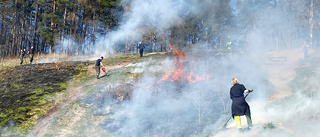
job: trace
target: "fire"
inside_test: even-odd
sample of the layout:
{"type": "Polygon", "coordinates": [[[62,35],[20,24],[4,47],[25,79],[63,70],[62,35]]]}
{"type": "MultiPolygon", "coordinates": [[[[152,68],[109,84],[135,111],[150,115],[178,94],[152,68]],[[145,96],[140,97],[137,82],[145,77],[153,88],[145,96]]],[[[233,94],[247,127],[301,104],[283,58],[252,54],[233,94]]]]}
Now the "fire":
{"type": "Polygon", "coordinates": [[[173,70],[170,71],[165,74],[161,79],[154,83],[146,87],[149,88],[163,81],[182,82],[180,83],[187,82],[194,83],[200,80],[204,80],[209,78],[209,75],[197,76],[193,76],[193,71],[191,70],[187,76],[186,72],[187,73],[189,72],[185,70],[191,67],[186,61],[186,55],[184,52],[177,50],[170,42],[170,49],[173,49],[175,55],[174,62],[174,66],[173,70]]]}

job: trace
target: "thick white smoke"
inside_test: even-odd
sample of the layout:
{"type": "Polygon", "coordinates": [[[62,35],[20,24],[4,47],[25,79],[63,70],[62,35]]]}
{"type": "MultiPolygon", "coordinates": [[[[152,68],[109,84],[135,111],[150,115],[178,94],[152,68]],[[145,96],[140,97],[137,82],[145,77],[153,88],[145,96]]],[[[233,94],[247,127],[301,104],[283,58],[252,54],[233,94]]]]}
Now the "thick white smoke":
{"type": "MultiPolygon", "coordinates": [[[[302,38],[295,38],[293,43],[286,43],[290,36],[285,36],[286,33],[290,33],[290,28],[299,23],[292,23],[291,14],[285,18],[281,18],[289,14],[287,14],[269,9],[257,10],[257,14],[251,29],[247,30],[246,37],[246,49],[242,52],[233,51],[232,59],[228,59],[229,56],[218,58],[203,54],[199,60],[193,62],[192,68],[198,75],[209,74],[210,78],[200,82],[185,85],[181,88],[179,84],[169,83],[159,84],[157,89],[146,89],[145,87],[157,79],[146,75],[142,85],[137,86],[132,99],[126,103],[123,104],[123,108],[115,113],[112,118],[116,121],[121,121],[117,128],[113,133],[120,136],[129,134],[131,136],[187,136],[191,134],[226,136],[237,136],[241,135],[248,136],[301,136],[305,135],[310,136],[319,134],[315,132],[319,126],[311,126],[319,120],[319,112],[313,109],[319,107],[319,102],[313,99],[303,97],[299,93],[289,98],[279,101],[275,101],[269,104],[267,99],[277,90],[269,81],[268,67],[270,67],[267,60],[271,55],[267,51],[283,48],[299,47],[302,43],[302,38]],[[231,87],[230,80],[234,77],[238,78],[247,88],[253,88],[254,92],[247,98],[249,104],[251,105],[254,128],[251,133],[242,133],[236,130],[230,130],[216,134],[230,113],[230,109],[229,88],[231,87]],[[273,35],[276,25],[280,22],[290,22],[292,26],[279,26],[282,35],[280,41],[276,43],[273,35]],[[263,126],[269,123],[273,123],[277,129],[264,129],[263,126]],[[277,44],[287,44],[285,46],[277,44]],[[302,125],[307,127],[306,129],[302,125]],[[300,113],[307,112],[304,114],[300,113]]],[[[231,120],[229,127],[234,128],[234,121],[231,120]]],[[[108,129],[114,124],[110,123],[105,127],[108,129]]],[[[279,57],[286,57],[286,55],[276,55],[279,57]]],[[[145,70],[146,74],[153,72],[145,70]]],[[[283,73],[287,70],[283,70],[278,73],[283,73]]],[[[140,10],[143,8],[136,4],[140,10]]],[[[232,34],[239,37],[243,37],[236,34],[232,34]]],[[[301,56],[296,53],[298,59],[301,56]]],[[[291,63],[289,59],[287,63],[291,63]]],[[[283,79],[291,79],[285,77],[283,79]]],[[[151,16],[156,15],[152,13],[151,16]]],[[[241,122],[245,125],[245,122],[241,122]]]]}
{"type": "Polygon", "coordinates": [[[173,0],[133,0],[135,1],[127,0],[120,1],[124,7],[131,7],[126,9],[124,17],[122,22],[117,30],[112,32],[108,35],[107,39],[102,39],[99,47],[96,51],[96,54],[108,54],[102,52],[106,51],[100,49],[111,49],[112,52],[120,43],[128,40],[131,41],[141,41],[143,37],[148,31],[148,29],[154,29],[158,31],[161,31],[173,26],[180,24],[181,11],[187,8],[184,1],[177,0],[171,1],[173,0]]]}

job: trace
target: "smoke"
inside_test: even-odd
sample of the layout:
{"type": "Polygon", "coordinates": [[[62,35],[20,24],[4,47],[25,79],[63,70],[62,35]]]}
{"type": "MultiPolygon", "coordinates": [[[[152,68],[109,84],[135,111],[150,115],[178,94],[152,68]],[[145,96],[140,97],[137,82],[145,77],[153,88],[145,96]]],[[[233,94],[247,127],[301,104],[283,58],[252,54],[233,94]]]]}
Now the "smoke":
{"type": "MultiPolygon", "coordinates": [[[[316,132],[319,126],[313,126],[319,119],[319,111],[315,108],[319,107],[319,102],[314,99],[307,98],[299,93],[294,93],[294,95],[268,104],[268,99],[274,93],[278,94],[279,89],[269,81],[269,72],[282,64],[276,64],[272,67],[273,64],[267,64],[269,57],[300,57],[302,53],[299,49],[295,49],[298,54],[292,55],[270,55],[269,51],[285,48],[295,48],[300,47],[303,37],[293,38],[287,34],[299,22],[292,22],[291,18],[298,15],[284,13],[279,10],[273,10],[269,8],[257,9],[255,20],[252,23],[252,28],[247,28],[245,36],[246,49],[238,52],[236,48],[231,50],[229,55],[218,57],[212,57],[210,53],[199,55],[199,61],[192,58],[198,53],[189,53],[192,57],[186,59],[192,62],[191,69],[195,71],[195,75],[209,74],[210,78],[203,81],[181,85],[173,82],[163,82],[150,89],[145,89],[148,85],[153,83],[158,79],[151,75],[146,75],[141,84],[135,86],[132,99],[121,105],[121,109],[117,110],[112,117],[112,122],[107,122],[104,129],[116,129],[111,132],[117,136],[185,136],[196,135],[237,136],[241,135],[246,136],[310,136],[319,135],[316,132]],[[251,107],[252,116],[254,127],[251,132],[241,132],[235,129],[235,124],[232,120],[228,127],[232,129],[220,132],[221,127],[230,114],[230,108],[229,89],[231,86],[230,80],[234,77],[238,78],[248,89],[254,89],[254,92],[250,94],[247,100],[251,107]],[[289,23],[293,26],[273,26],[280,23],[289,23]],[[270,129],[266,126],[268,123],[275,126],[275,129],[270,129]],[[278,36],[274,36],[275,31],[279,31],[278,36]]],[[[283,70],[279,71],[279,77],[287,71],[292,71],[290,67],[290,70],[283,70]]],[[[288,59],[284,66],[293,63],[288,59]]],[[[168,68],[160,68],[165,72],[170,71],[168,68]]],[[[145,69],[145,75],[153,72],[145,69]]],[[[288,82],[293,79],[287,77],[283,77],[288,82]]],[[[238,34],[231,34],[234,36],[243,37],[238,34]]],[[[246,127],[245,121],[241,123],[246,127]]],[[[167,65],[162,63],[163,67],[167,65]]]]}
{"type": "Polygon", "coordinates": [[[122,45],[127,41],[131,42],[135,42],[142,41],[144,35],[152,30],[154,30],[160,33],[164,33],[166,29],[180,24],[183,22],[181,18],[185,13],[187,11],[192,13],[197,12],[198,8],[189,8],[195,6],[196,2],[191,1],[179,0],[151,0],[153,1],[145,0],[122,0],[121,4],[125,9],[125,13],[122,17],[121,21],[117,29],[112,31],[109,31],[107,35],[100,35],[98,34],[94,37],[97,37],[95,43],[92,43],[90,38],[82,40],[82,43],[75,42],[74,38],[69,37],[64,39],[64,41],[60,41],[55,48],[55,53],[67,53],[71,55],[84,55],[91,54],[100,56],[101,55],[107,56],[113,54],[117,51],[124,52],[122,45]]]}
{"type": "MultiPolygon", "coordinates": [[[[304,41],[308,39],[307,35],[309,32],[308,27],[304,28],[302,34],[297,34],[293,38],[291,34],[297,33],[294,30],[302,24],[303,20],[294,20],[308,13],[304,6],[305,2],[299,1],[288,4],[279,2],[279,7],[295,7],[296,11],[284,11],[285,8],[265,8],[257,9],[254,21],[249,24],[254,28],[246,28],[246,51],[242,56],[247,56],[251,62],[246,61],[242,59],[237,59],[238,63],[244,64],[240,69],[231,69],[231,71],[242,74],[247,75],[253,74],[251,79],[245,79],[245,85],[251,85],[246,88],[254,87],[254,92],[250,94],[247,100],[251,108],[252,117],[254,125],[253,129],[249,132],[243,132],[231,129],[215,135],[219,137],[240,136],[277,136],[281,137],[294,136],[319,136],[319,110],[315,109],[319,106],[319,85],[314,83],[319,80],[319,71],[312,69],[312,75],[302,72],[298,72],[301,68],[297,69],[296,67],[303,66],[302,68],[310,68],[315,67],[309,64],[317,57],[310,59],[303,59],[303,50],[300,48],[304,41]],[[268,100],[272,94],[263,92],[274,90],[275,96],[282,96],[288,92],[293,93],[286,97],[278,100],[274,100],[270,103],[268,100]],[[278,65],[274,64],[265,64],[270,60],[269,57],[285,57],[286,61],[282,64],[281,61],[278,65]],[[264,128],[269,123],[275,126],[275,129],[264,128]],[[268,51],[279,50],[288,49],[283,52],[270,52],[268,51]],[[263,81],[269,81],[274,85],[263,84],[263,81]],[[292,71],[294,74],[287,75],[292,71]],[[261,77],[268,78],[263,80],[261,77]],[[276,74],[272,74],[275,70],[276,74]],[[297,78],[301,81],[296,81],[297,78]],[[248,81],[255,81],[254,83],[248,81]]],[[[230,128],[235,128],[235,122],[231,120],[230,128]]],[[[242,125],[246,125],[246,120],[242,118],[242,125]]],[[[271,3],[260,6],[265,7],[271,3]]],[[[247,18],[245,15],[240,17],[247,18]]]]}
{"type": "Polygon", "coordinates": [[[100,44],[97,47],[95,53],[98,54],[109,54],[107,53],[102,53],[106,50],[100,50],[103,49],[115,49],[119,47],[119,43],[123,43],[126,41],[141,41],[143,37],[148,31],[148,29],[154,29],[160,31],[168,28],[169,27],[177,25],[181,23],[180,18],[180,10],[184,8],[181,4],[183,5],[184,1],[160,0],[155,0],[151,1],[147,0],[136,0],[134,1],[124,0],[120,2],[123,6],[129,8],[124,10],[127,12],[125,12],[122,23],[117,30],[111,32],[106,39],[101,40],[100,44]]]}
{"type": "MultiPolygon", "coordinates": [[[[294,54],[282,54],[270,55],[270,50],[280,49],[284,47],[299,47],[303,38],[299,37],[292,41],[298,41],[286,44],[286,40],[292,37],[283,35],[290,31],[291,27],[279,26],[282,37],[278,38],[273,36],[275,29],[275,24],[290,22],[293,27],[297,23],[290,20],[293,15],[283,17],[287,14],[265,8],[257,10],[254,20],[247,25],[253,26],[244,29],[244,33],[229,32],[232,37],[245,37],[245,49],[232,46],[230,54],[221,55],[213,51],[204,52],[193,49],[186,53],[190,66],[186,66],[186,70],[192,70],[195,76],[209,75],[210,78],[193,83],[189,82],[182,82],[162,81],[154,85],[163,75],[172,70],[174,66],[172,58],[160,59],[151,59],[142,63],[128,65],[127,68],[134,67],[129,73],[144,73],[144,77],[138,83],[134,85],[131,99],[116,105],[111,102],[112,98],[107,95],[107,88],[104,82],[90,94],[95,93],[105,95],[102,99],[96,101],[95,94],[87,98],[97,113],[102,113],[112,111],[110,118],[98,126],[116,136],[215,136],[278,136],[282,137],[301,136],[318,136],[320,114],[319,109],[319,94],[311,98],[306,96],[305,90],[300,88],[291,91],[295,95],[279,100],[268,101],[271,95],[280,91],[279,87],[286,87],[291,78],[282,75],[298,66],[290,66],[291,60],[284,62],[272,62],[276,64],[267,64],[270,57],[294,57],[297,61],[303,52],[296,48],[294,54]],[[255,89],[246,99],[250,105],[254,128],[249,132],[242,132],[235,129],[235,124],[232,119],[224,132],[221,127],[230,115],[230,109],[231,101],[229,97],[229,90],[231,86],[231,80],[234,76],[249,89],[255,89]],[[285,70],[279,70],[275,79],[288,82],[282,85],[274,85],[270,73],[284,66],[285,70]],[[275,126],[275,129],[265,128],[268,123],[275,126]],[[288,46],[279,46],[284,43],[288,46]],[[153,84],[150,88],[146,88],[153,84]]],[[[139,41],[146,32],[144,27],[149,27],[160,30],[181,23],[180,18],[188,6],[192,5],[189,11],[196,16],[199,11],[195,2],[179,0],[175,1],[165,0],[136,0],[134,1],[121,1],[125,5],[131,5],[130,11],[125,14],[123,23],[118,30],[111,32],[107,40],[101,42],[105,49],[116,48],[118,42],[124,41],[128,38],[133,41],[139,41]]],[[[320,89],[314,82],[318,80],[320,72],[317,71],[306,85],[320,89]]],[[[96,54],[107,54],[97,49],[96,54]]],[[[246,127],[245,118],[241,124],[246,127]]],[[[240,16],[246,18],[245,14],[240,16]]]]}
{"type": "Polygon", "coordinates": [[[116,136],[177,136],[200,135],[211,135],[220,130],[223,123],[230,113],[230,109],[229,88],[232,86],[230,80],[234,77],[238,78],[250,88],[257,90],[254,96],[258,98],[266,98],[266,94],[273,91],[267,91],[269,85],[266,81],[266,77],[263,77],[263,69],[256,69],[260,66],[247,57],[241,57],[237,55],[233,58],[238,58],[239,60],[229,59],[229,56],[220,58],[210,57],[210,53],[196,56],[197,53],[191,53],[187,52],[187,60],[191,66],[185,66],[185,71],[190,70],[194,71],[194,76],[211,75],[208,79],[199,81],[194,83],[186,83],[178,81],[162,81],[154,85],[149,89],[148,86],[158,80],[167,72],[173,70],[173,61],[168,58],[164,60],[150,60],[137,64],[131,64],[126,67],[136,67],[129,73],[138,73],[142,71],[145,75],[142,81],[135,85],[131,100],[126,101],[119,106],[114,112],[110,120],[103,124],[103,128],[109,131],[116,136]],[[257,81],[262,81],[258,88],[256,84],[257,81]],[[160,71],[163,75],[153,75],[160,71]],[[242,68],[246,65],[246,69],[242,68]]]}

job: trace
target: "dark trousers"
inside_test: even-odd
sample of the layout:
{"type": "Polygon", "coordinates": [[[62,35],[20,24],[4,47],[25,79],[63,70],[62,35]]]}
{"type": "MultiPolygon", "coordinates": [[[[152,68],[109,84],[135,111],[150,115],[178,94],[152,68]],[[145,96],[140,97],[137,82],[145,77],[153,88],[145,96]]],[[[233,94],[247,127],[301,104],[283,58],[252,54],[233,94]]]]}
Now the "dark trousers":
{"type": "Polygon", "coordinates": [[[144,49],[140,50],[140,57],[143,57],[143,50],[144,49]]]}
{"type": "Polygon", "coordinates": [[[100,66],[95,66],[96,73],[97,79],[99,77],[100,73],[100,66]]]}
{"type": "Polygon", "coordinates": [[[32,63],[34,54],[30,54],[30,59],[29,63],[32,63]]]}
{"type": "Polygon", "coordinates": [[[23,56],[20,56],[20,62],[21,60],[20,64],[23,64],[23,56]]]}

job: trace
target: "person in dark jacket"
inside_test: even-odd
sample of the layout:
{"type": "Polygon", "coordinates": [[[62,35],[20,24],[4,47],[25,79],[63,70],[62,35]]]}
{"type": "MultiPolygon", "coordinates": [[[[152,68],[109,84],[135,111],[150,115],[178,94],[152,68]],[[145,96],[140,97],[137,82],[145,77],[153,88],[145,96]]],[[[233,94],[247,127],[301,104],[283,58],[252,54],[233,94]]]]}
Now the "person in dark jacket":
{"type": "Polygon", "coordinates": [[[102,59],[103,61],[103,56],[102,56],[96,61],[95,68],[97,75],[97,79],[99,79],[100,71],[100,64],[103,68],[102,59]]]}
{"type": "Polygon", "coordinates": [[[20,64],[23,64],[23,60],[26,53],[26,50],[24,49],[22,50],[21,48],[20,53],[20,62],[21,60],[20,64]]]}
{"type": "Polygon", "coordinates": [[[141,43],[143,42],[139,42],[139,49],[140,57],[143,57],[143,53],[145,46],[141,43]]]}
{"type": "Polygon", "coordinates": [[[241,128],[241,124],[240,117],[241,116],[245,115],[247,119],[248,128],[251,129],[252,125],[251,115],[249,106],[245,99],[244,94],[244,93],[248,93],[252,91],[253,90],[247,90],[244,85],[238,83],[240,82],[235,78],[234,77],[231,81],[233,86],[231,87],[230,92],[230,97],[232,100],[232,108],[231,106],[232,112],[232,116],[236,121],[236,128],[240,129],[241,128]]]}
{"type": "Polygon", "coordinates": [[[32,46],[29,51],[30,60],[29,61],[30,65],[32,63],[34,54],[34,50],[33,46],[32,46]]]}

